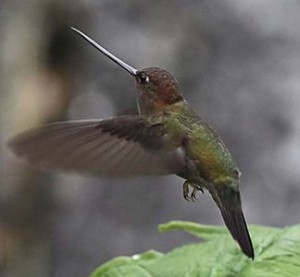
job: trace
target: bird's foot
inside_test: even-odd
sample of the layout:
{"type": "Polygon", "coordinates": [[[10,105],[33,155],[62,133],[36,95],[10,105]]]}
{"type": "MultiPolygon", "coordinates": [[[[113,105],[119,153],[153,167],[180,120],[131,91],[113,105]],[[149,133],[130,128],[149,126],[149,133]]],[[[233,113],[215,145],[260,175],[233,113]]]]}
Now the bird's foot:
{"type": "Polygon", "coordinates": [[[184,199],[188,201],[192,200],[193,202],[197,199],[196,196],[197,191],[201,191],[203,194],[204,192],[201,186],[200,185],[189,181],[185,181],[183,185],[183,195],[184,199]],[[189,187],[190,185],[193,189],[191,194],[189,194],[189,187]]]}
{"type": "Polygon", "coordinates": [[[188,201],[190,200],[189,191],[189,185],[188,181],[185,181],[183,185],[183,195],[184,199],[188,201]]]}

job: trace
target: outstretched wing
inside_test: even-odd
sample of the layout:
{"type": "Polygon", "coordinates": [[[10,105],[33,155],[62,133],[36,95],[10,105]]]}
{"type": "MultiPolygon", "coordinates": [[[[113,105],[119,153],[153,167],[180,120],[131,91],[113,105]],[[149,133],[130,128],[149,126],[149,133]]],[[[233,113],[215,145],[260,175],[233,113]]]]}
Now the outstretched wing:
{"type": "Polygon", "coordinates": [[[163,125],[159,123],[154,124],[149,122],[144,118],[139,116],[130,116],[126,115],[104,120],[91,120],[69,121],[50,124],[28,131],[16,136],[8,142],[9,146],[16,155],[23,158],[32,164],[41,168],[57,169],[67,171],[75,171],[85,173],[89,173],[101,176],[106,176],[117,177],[135,175],[162,175],[178,173],[182,171],[184,166],[184,161],[181,149],[176,147],[165,147],[168,142],[168,137],[163,125]]]}
{"type": "Polygon", "coordinates": [[[254,259],[254,250],[245,219],[242,209],[239,191],[231,190],[224,191],[223,189],[218,189],[220,190],[215,190],[211,191],[212,196],[214,200],[217,204],[220,209],[223,219],[232,236],[238,243],[241,249],[244,253],[246,255],[250,258],[254,259]]]}

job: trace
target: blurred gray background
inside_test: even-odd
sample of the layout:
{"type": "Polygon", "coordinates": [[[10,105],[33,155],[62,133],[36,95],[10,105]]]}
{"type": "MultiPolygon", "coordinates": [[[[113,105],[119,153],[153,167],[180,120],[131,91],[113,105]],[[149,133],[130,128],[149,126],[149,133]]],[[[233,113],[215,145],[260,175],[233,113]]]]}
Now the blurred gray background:
{"type": "Polygon", "coordinates": [[[138,69],[151,66],[158,66],[166,69],[175,75],[187,100],[197,112],[217,129],[234,156],[243,174],[241,187],[244,210],[248,223],[283,227],[299,223],[300,195],[300,1],[259,0],[247,1],[222,0],[184,1],[112,1],[88,1],[13,0],[0,2],[0,252],[0,276],[85,276],[103,262],[120,255],[131,255],[151,249],[166,251],[197,240],[181,232],[159,233],[156,225],[172,220],[187,220],[209,224],[223,224],[219,212],[208,194],[198,196],[198,202],[190,203],[182,198],[182,179],[174,176],[113,180],[37,171],[17,160],[5,147],[6,140],[18,132],[46,122],[70,119],[103,118],[135,110],[135,86],[131,76],[102,55],[71,31],[70,26],[79,28],[121,58],[138,69]]]}

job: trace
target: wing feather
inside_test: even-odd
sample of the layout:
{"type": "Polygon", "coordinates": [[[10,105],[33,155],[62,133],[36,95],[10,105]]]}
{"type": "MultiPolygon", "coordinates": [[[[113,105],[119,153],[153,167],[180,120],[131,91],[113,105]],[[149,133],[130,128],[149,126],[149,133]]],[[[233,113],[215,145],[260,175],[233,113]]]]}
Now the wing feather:
{"type": "Polygon", "coordinates": [[[37,167],[95,174],[101,176],[119,177],[133,175],[156,175],[175,174],[183,170],[184,166],[184,159],[179,153],[178,148],[162,147],[166,141],[166,133],[159,123],[152,124],[145,119],[139,116],[120,116],[120,117],[104,120],[85,120],[61,122],[46,125],[23,133],[10,140],[8,144],[14,153],[37,167]]]}

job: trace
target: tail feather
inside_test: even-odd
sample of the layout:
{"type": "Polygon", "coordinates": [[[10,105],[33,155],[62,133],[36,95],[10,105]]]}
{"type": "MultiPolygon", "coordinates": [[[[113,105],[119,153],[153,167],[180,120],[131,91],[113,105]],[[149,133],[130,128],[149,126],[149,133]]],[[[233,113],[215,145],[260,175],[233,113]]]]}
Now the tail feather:
{"type": "Polygon", "coordinates": [[[233,238],[236,240],[244,254],[248,256],[249,258],[254,259],[254,251],[252,242],[241,206],[240,194],[239,191],[228,189],[230,190],[226,190],[213,191],[211,193],[214,199],[221,211],[223,219],[233,238]]]}
{"type": "Polygon", "coordinates": [[[248,256],[249,258],[254,259],[254,251],[252,243],[246,223],[243,213],[240,209],[240,211],[233,210],[229,210],[222,206],[221,211],[221,212],[223,219],[233,238],[237,241],[240,246],[240,247],[244,254],[248,256]]]}

